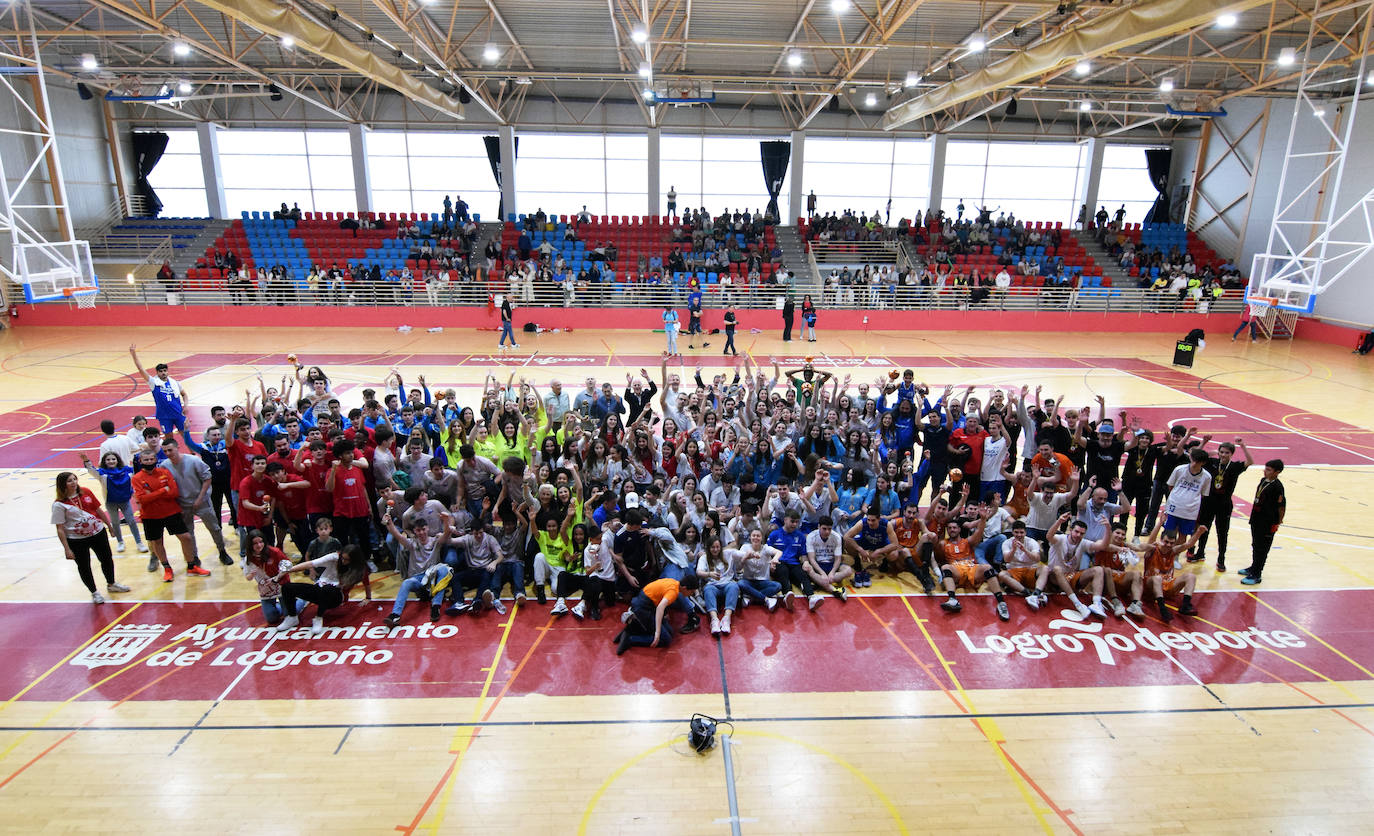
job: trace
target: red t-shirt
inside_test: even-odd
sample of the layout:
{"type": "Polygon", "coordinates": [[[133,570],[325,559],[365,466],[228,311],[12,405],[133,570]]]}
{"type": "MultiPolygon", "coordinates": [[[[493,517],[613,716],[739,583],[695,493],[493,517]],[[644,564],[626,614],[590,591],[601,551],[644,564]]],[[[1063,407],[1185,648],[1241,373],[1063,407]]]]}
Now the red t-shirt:
{"type": "Polygon", "coordinates": [[[970,454],[963,467],[963,471],[975,479],[980,472],[983,458],[983,440],[989,436],[988,432],[980,429],[977,433],[969,433],[963,429],[956,429],[950,435],[949,445],[957,448],[966,444],[970,449],[970,454]]]}
{"type": "Polygon", "coordinates": [[[340,466],[335,474],[333,495],[335,516],[349,518],[359,518],[371,516],[366,487],[366,476],[363,470],[355,465],[347,467],[340,466]]]}
{"type": "Polygon", "coordinates": [[[241,480],[238,487],[239,495],[238,520],[241,527],[264,529],[269,525],[270,521],[266,515],[259,511],[246,507],[245,500],[261,506],[267,498],[275,495],[275,482],[265,475],[256,477],[250,473],[241,480]]]}
{"type": "MultiPolygon", "coordinates": [[[[273,494],[279,501],[279,506],[287,519],[292,521],[305,519],[307,515],[307,501],[308,487],[288,488],[274,481],[273,488],[273,494]]],[[[302,475],[292,473],[288,473],[287,482],[297,482],[306,481],[302,475]]]]}
{"type": "Polygon", "coordinates": [[[261,442],[255,441],[245,444],[235,437],[229,441],[226,446],[230,464],[230,485],[239,485],[244,478],[252,472],[252,460],[255,455],[261,455],[266,456],[267,450],[261,442]]]}
{"type": "Polygon", "coordinates": [[[311,458],[302,477],[310,482],[311,486],[306,493],[306,509],[308,514],[327,514],[332,515],[334,508],[333,496],[325,487],[331,463],[326,452],[322,461],[311,458]]]}

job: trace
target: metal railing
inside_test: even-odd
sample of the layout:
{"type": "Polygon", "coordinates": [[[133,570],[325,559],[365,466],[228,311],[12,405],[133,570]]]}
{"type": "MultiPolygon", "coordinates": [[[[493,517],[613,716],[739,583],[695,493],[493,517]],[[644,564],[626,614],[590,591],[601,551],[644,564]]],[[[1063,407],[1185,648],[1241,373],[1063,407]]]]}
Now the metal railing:
{"type": "Polygon", "coordinates": [[[819,263],[848,264],[896,264],[899,252],[898,243],[894,240],[880,241],[828,242],[810,241],[812,258],[819,263]]]}
{"type": "MultiPolygon", "coordinates": [[[[425,286],[410,291],[395,283],[349,284],[341,291],[303,289],[285,285],[227,290],[183,290],[174,285],[170,290],[156,281],[108,282],[102,287],[96,303],[104,305],[182,306],[225,305],[450,307],[457,306],[486,306],[498,295],[509,294],[517,308],[686,306],[687,288],[673,285],[597,284],[567,290],[557,285],[545,284],[513,290],[503,283],[478,282],[425,286]]],[[[1138,288],[1012,288],[1004,292],[993,288],[865,287],[829,288],[817,293],[802,287],[771,285],[734,288],[712,285],[705,288],[703,306],[718,309],[730,303],[742,309],[775,309],[781,307],[789,290],[797,300],[808,291],[821,309],[1117,312],[1122,313],[1171,313],[1240,312],[1244,303],[1238,291],[1209,302],[1178,299],[1178,295],[1138,288]]]]}

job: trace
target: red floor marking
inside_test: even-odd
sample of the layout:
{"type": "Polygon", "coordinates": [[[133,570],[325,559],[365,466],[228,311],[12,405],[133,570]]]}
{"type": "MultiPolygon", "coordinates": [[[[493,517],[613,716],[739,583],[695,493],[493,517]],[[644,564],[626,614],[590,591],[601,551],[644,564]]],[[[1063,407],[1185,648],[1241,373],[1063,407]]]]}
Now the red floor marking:
{"type": "MultiPolygon", "coordinates": [[[[1200,593],[1196,600],[1205,617],[1227,630],[1180,618],[1166,629],[1154,622],[1140,627],[1115,619],[1078,624],[1057,607],[1034,614],[1013,599],[1011,623],[998,622],[990,596],[968,596],[963,614],[947,615],[931,597],[909,599],[966,689],[1131,686],[1192,683],[1161,651],[1166,648],[1205,683],[1346,681],[1368,679],[1359,669],[1241,592],[1200,593]],[[1278,650],[1316,675],[1261,648],[1278,650]]],[[[389,635],[375,607],[352,603],[328,617],[331,632],[315,640],[297,633],[278,640],[234,690],[229,699],[476,697],[500,631],[496,616],[444,619],[433,628],[413,602],[407,611],[408,630],[389,635]]],[[[879,620],[912,648],[925,642],[900,599],[873,597],[860,606],[831,601],[815,613],[766,613],[759,607],[744,609],[723,645],[730,691],[741,693],[924,691],[941,687],[907,657],[879,620]]],[[[519,614],[492,682],[499,694],[600,695],[720,692],[720,669],[706,634],[679,636],[667,651],[634,650],[617,659],[609,640],[620,627],[613,611],[600,623],[562,619],[541,635],[548,613],[533,606],[519,614]]],[[[85,695],[86,700],[215,699],[268,642],[259,612],[253,611],[219,627],[203,646],[191,639],[145,661],[112,684],[85,695]],[[170,669],[183,675],[161,680],[170,669]]],[[[242,604],[226,603],[145,603],[135,616],[115,627],[22,697],[26,700],[64,701],[120,666],[183,634],[235,612],[242,604]]],[[[50,603],[0,605],[0,651],[10,663],[0,675],[0,699],[7,699],[108,623],[121,607],[50,603]]],[[[1260,592],[1261,597],[1362,666],[1374,666],[1374,590],[1260,592]]]]}

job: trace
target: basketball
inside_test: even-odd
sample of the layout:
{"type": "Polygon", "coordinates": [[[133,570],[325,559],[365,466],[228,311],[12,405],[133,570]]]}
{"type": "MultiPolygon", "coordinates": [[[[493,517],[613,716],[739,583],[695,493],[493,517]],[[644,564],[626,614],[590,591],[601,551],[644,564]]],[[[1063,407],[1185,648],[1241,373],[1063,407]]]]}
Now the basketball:
{"type": "Polygon", "coordinates": [[[957,468],[951,468],[948,473],[948,477],[951,482],[957,482],[962,480],[963,474],[962,469],[955,467],[957,468]]]}
{"type": "Polygon", "coordinates": [[[894,381],[900,377],[900,372],[895,369],[890,371],[889,371],[888,375],[890,379],[894,381]]]}
{"type": "Polygon", "coordinates": [[[292,365],[296,365],[297,361],[297,356],[293,353],[287,355],[287,362],[292,365]]]}

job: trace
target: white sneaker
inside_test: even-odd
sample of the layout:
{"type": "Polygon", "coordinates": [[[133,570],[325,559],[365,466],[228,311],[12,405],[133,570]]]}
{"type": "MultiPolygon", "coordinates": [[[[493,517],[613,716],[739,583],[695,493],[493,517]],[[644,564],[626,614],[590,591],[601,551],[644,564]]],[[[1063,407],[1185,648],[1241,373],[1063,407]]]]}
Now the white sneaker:
{"type": "Polygon", "coordinates": [[[582,620],[585,616],[586,605],[585,601],[580,601],[571,609],[571,613],[577,618],[582,620]]]}
{"type": "Polygon", "coordinates": [[[1087,606],[1087,608],[1090,613],[1098,618],[1105,619],[1106,615],[1105,610],[1100,601],[1095,601],[1087,606]]]}
{"type": "Polygon", "coordinates": [[[727,612],[722,616],[720,624],[720,632],[727,635],[731,632],[731,613],[727,612]]]}
{"type": "Polygon", "coordinates": [[[719,616],[716,612],[710,612],[710,634],[714,636],[719,634],[721,631],[721,624],[719,616]]]}
{"type": "Polygon", "coordinates": [[[491,606],[497,613],[503,615],[507,613],[507,609],[498,597],[497,598],[492,601],[491,606]]]}
{"type": "Polygon", "coordinates": [[[299,619],[295,616],[288,616],[281,621],[276,628],[276,632],[286,632],[299,626],[299,619]]]}
{"type": "Polygon", "coordinates": [[[124,553],[126,549],[125,542],[121,540],[117,542],[116,551],[120,553],[124,553]]]}
{"type": "Polygon", "coordinates": [[[778,599],[775,597],[769,597],[765,599],[765,605],[768,612],[771,613],[778,607],[778,599]]]}
{"type": "Polygon", "coordinates": [[[628,623],[631,617],[631,612],[628,610],[620,616],[621,623],[628,623]]]}
{"type": "Polygon", "coordinates": [[[111,593],[126,593],[130,591],[130,588],[125,585],[116,582],[107,584],[107,591],[111,593]]]}
{"type": "Polygon", "coordinates": [[[783,598],[783,607],[790,612],[794,610],[794,604],[795,594],[791,591],[787,591],[783,598]]]}
{"type": "Polygon", "coordinates": [[[1112,611],[1115,616],[1119,618],[1123,618],[1125,614],[1125,609],[1119,598],[1114,598],[1111,602],[1112,611]]]}
{"type": "Polygon", "coordinates": [[[1144,614],[1141,602],[1135,601],[1126,608],[1125,612],[1130,615],[1137,618],[1143,618],[1144,614]]]}
{"type": "Polygon", "coordinates": [[[523,604],[527,601],[527,597],[523,590],[517,592],[514,599],[516,604],[523,604]]]}
{"type": "Polygon", "coordinates": [[[1079,600],[1073,598],[1073,603],[1078,614],[1083,617],[1086,618],[1091,615],[1091,610],[1079,600]]]}
{"type": "Polygon", "coordinates": [[[105,598],[97,591],[91,593],[92,602],[97,605],[102,604],[106,602],[105,598]]]}
{"type": "Polygon", "coordinates": [[[814,594],[808,597],[808,605],[810,610],[814,611],[819,608],[820,605],[824,603],[825,596],[820,594],[814,594]]]}
{"type": "Polygon", "coordinates": [[[322,617],[317,616],[312,620],[311,633],[312,637],[316,637],[320,635],[324,632],[324,625],[322,617]]]}
{"type": "Polygon", "coordinates": [[[1028,607],[1033,611],[1038,611],[1041,605],[1038,594],[1033,593],[1026,597],[1025,600],[1028,607]]]}
{"type": "Polygon", "coordinates": [[[148,553],[149,550],[146,544],[141,542],[137,544],[137,551],[141,553],[148,553]]]}
{"type": "Polygon", "coordinates": [[[835,596],[842,602],[846,602],[848,595],[846,588],[841,585],[835,586],[835,596]]]}
{"type": "Polygon", "coordinates": [[[552,615],[560,616],[567,614],[569,610],[564,599],[563,598],[559,598],[549,613],[552,615]]]}
{"type": "Polygon", "coordinates": [[[1009,608],[1005,601],[999,601],[996,607],[996,611],[999,617],[1003,621],[1009,621],[1009,608]]]}

